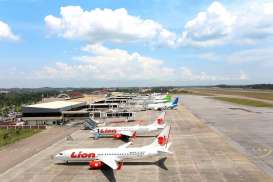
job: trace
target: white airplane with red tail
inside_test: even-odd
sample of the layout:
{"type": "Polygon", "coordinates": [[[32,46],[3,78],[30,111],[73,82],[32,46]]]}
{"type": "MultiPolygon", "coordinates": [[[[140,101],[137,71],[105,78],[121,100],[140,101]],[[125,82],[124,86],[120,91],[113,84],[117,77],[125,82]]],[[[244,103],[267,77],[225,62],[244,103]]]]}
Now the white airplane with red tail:
{"type": "Polygon", "coordinates": [[[112,126],[106,127],[108,126],[92,128],[91,133],[96,139],[100,137],[107,136],[113,136],[113,138],[120,139],[127,137],[134,137],[139,134],[150,133],[148,132],[156,131],[159,129],[163,129],[165,126],[166,125],[165,120],[165,112],[162,112],[156,119],[152,124],[148,125],[142,125],[126,126],[118,127],[112,126]]]}
{"type": "Polygon", "coordinates": [[[133,143],[129,142],[120,146],[116,148],[83,148],[66,150],[59,153],[55,156],[56,162],[67,163],[88,162],[91,169],[99,169],[103,167],[103,165],[107,165],[113,169],[118,170],[122,168],[123,161],[127,159],[136,159],[148,157],[153,156],[159,156],[167,154],[172,152],[169,151],[171,144],[169,141],[170,129],[171,129],[170,125],[167,125],[152,143],[148,145],[140,147],[135,147],[129,148],[127,147],[133,143]]]}

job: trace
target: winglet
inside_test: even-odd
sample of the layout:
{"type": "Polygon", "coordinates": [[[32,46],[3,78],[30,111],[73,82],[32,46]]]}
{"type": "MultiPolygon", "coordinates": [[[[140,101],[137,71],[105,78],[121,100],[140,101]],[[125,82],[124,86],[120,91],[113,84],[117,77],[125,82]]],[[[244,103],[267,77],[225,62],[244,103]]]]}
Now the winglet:
{"type": "Polygon", "coordinates": [[[136,138],[136,131],[135,131],[132,136],[131,138],[131,142],[135,142],[134,141],[136,138]]]}

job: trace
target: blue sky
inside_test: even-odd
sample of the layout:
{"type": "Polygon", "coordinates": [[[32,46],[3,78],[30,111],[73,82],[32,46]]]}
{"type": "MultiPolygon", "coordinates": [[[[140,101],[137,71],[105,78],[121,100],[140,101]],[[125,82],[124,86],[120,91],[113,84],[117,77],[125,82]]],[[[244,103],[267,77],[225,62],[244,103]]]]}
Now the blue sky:
{"type": "Polygon", "coordinates": [[[273,53],[272,41],[273,29],[273,1],[242,1],[176,0],[163,1],[163,0],[140,1],[121,0],[64,1],[25,0],[0,0],[0,87],[42,87],[46,86],[59,87],[67,86],[78,87],[123,86],[183,85],[232,84],[272,83],[273,53]]]}

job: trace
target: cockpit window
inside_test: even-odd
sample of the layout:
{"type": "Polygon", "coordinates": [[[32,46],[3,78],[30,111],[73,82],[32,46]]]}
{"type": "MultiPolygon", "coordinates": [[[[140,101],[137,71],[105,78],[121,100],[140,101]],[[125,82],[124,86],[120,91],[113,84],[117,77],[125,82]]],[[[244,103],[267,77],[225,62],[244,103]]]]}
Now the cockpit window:
{"type": "Polygon", "coordinates": [[[59,155],[63,155],[63,153],[59,153],[59,155]]]}

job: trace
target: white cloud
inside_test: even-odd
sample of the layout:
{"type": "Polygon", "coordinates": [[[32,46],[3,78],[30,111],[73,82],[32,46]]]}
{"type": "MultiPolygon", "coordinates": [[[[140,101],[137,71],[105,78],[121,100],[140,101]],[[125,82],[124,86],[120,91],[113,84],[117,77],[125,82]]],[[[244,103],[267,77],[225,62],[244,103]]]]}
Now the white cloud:
{"type": "Polygon", "coordinates": [[[137,42],[141,41],[147,43],[155,45],[161,45],[174,48],[181,46],[189,46],[206,47],[223,45],[227,44],[254,45],[268,39],[272,40],[273,32],[273,3],[256,2],[252,1],[245,4],[240,4],[234,9],[225,6],[219,2],[215,1],[204,11],[199,12],[194,18],[185,23],[184,30],[181,30],[181,36],[177,37],[175,33],[166,29],[162,24],[150,19],[145,19],[128,14],[127,10],[123,8],[113,10],[111,9],[95,9],[88,11],[83,10],[80,6],[69,6],[61,7],[59,17],[51,15],[46,16],[44,19],[47,27],[50,33],[68,39],[78,39],[86,41],[90,43],[102,43],[108,41],[119,43],[137,42]]]}
{"type": "Polygon", "coordinates": [[[109,81],[110,80],[158,80],[162,79],[165,80],[174,74],[174,70],[169,68],[164,67],[163,61],[143,56],[135,52],[131,54],[124,50],[118,49],[110,49],[103,46],[99,44],[95,44],[89,45],[82,49],[92,55],[83,56],[76,58],[81,62],[76,65],[70,65],[63,63],[58,63],[53,67],[47,67],[43,68],[41,72],[38,72],[38,75],[45,77],[68,78],[80,78],[85,79],[91,76],[93,80],[109,81]]]}
{"type": "Polygon", "coordinates": [[[234,26],[234,30],[232,36],[236,39],[244,43],[254,44],[259,42],[260,41],[258,40],[263,41],[268,38],[272,38],[273,32],[273,3],[261,3],[253,2],[246,5],[242,7],[240,11],[234,11],[234,15],[235,13],[239,17],[234,26]]]}
{"type": "Polygon", "coordinates": [[[132,53],[128,53],[126,50],[116,49],[110,49],[99,44],[92,44],[84,47],[83,50],[89,53],[89,55],[78,57],[79,64],[72,65],[64,63],[57,63],[52,66],[47,66],[35,72],[35,78],[41,80],[45,79],[48,80],[73,80],[93,82],[107,82],[109,83],[114,82],[127,83],[122,86],[127,85],[129,83],[154,84],[168,85],[168,83],[172,83],[181,84],[188,81],[213,81],[236,80],[240,80],[240,76],[220,76],[210,75],[204,72],[195,73],[190,69],[186,67],[175,68],[166,66],[165,61],[144,56],[136,52],[132,53]]]}
{"type": "Polygon", "coordinates": [[[272,66],[273,62],[273,57],[272,53],[273,51],[273,47],[269,47],[267,48],[256,48],[245,50],[235,52],[228,55],[223,55],[223,56],[228,62],[235,63],[247,63],[251,62],[262,63],[267,63],[265,64],[271,63],[272,66]]]}
{"type": "Polygon", "coordinates": [[[173,48],[181,46],[193,46],[202,47],[217,46],[227,44],[243,44],[254,45],[260,40],[273,37],[273,3],[261,3],[253,2],[237,5],[239,10],[226,7],[219,2],[215,1],[204,11],[199,12],[194,18],[185,23],[184,30],[182,30],[181,36],[177,37],[175,33],[166,29],[159,23],[150,19],[143,19],[139,17],[128,14],[127,10],[123,8],[113,10],[111,9],[95,9],[88,11],[83,10],[80,6],[71,6],[61,7],[60,13],[60,17],[49,15],[44,19],[49,32],[55,35],[68,39],[78,39],[86,41],[90,43],[102,43],[108,41],[119,43],[130,42],[137,42],[141,41],[147,43],[158,45],[162,45],[173,48]]]}
{"type": "Polygon", "coordinates": [[[56,17],[52,15],[49,15],[44,18],[47,27],[51,33],[56,34],[62,37],[69,39],[77,39],[86,40],[93,43],[104,42],[104,41],[121,42],[143,41],[147,42],[152,41],[155,43],[162,44],[168,46],[175,46],[176,35],[166,29],[160,24],[152,20],[148,19],[142,19],[139,17],[133,16],[128,14],[126,9],[123,8],[114,10],[110,9],[96,9],[88,11],[84,11],[81,7],[77,6],[67,6],[65,7],[61,7],[60,17],[56,17]]]}
{"type": "Polygon", "coordinates": [[[231,14],[223,5],[218,2],[213,2],[206,11],[199,12],[195,18],[187,22],[185,26],[185,30],[182,35],[179,41],[181,45],[189,45],[187,44],[199,46],[216,45],[223,44],[228,35],[232,32],[233,27],[232,27],[236,19],[236,17],[231,14]]]}
{"type": "Polygon", "coordinates": [[[216,46],[227,44],[256,45],[254,44],[262,43],[266,39],[272,40],[273,32],[273,3],[253,2],[247,2],[247,4],[242,4],[237,6],[237,9],[229,9],[225,7],[220,2],[215,1],[210,5],[206,11],[199,12],[196,17],[188,21],[185,25],[185,29],[182,34],[178,41],[180,45],[185,46],[197,46],[201,47],[216,46]]]}
{"type": "Polygon", "coordinates": [[[14,34],[11,30],[11,29],[8,24],[2,21],[0,21],[0,40],[11,40],[15,41],[19,40],[19,37],[14,34]]]}
{"type": "Polygon", "coordinates": [[[242,71],[241,70],[239,79],[242,80],[248,80],[248,76],[242,71]]]}

